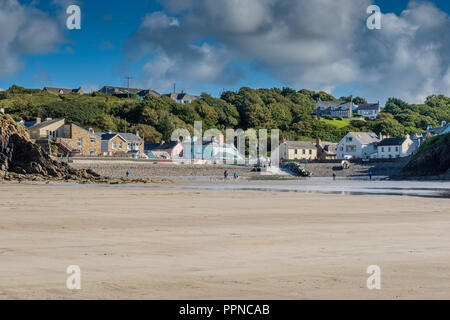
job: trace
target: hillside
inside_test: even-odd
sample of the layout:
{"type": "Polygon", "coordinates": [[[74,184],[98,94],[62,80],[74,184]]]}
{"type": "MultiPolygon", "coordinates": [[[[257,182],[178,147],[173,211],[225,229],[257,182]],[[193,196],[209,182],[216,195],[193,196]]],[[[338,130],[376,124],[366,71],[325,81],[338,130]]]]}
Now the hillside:
{"type": "Polygon", "coordinates": [[[429,139],[422,145],[418,152],[404,168],[399,178],[432,177],[438,177],[448,179],[450,180],[450,134],[438,136],[429,139]]]}
{"type": "MultiPolygon", "coordinates": [[[[68,123],[72,122],[85,128],[92,128],[97,131],[139,132],[145,139],[147,143],[157,143],[170,140],[171,133],[176,128],[186,128],[193,134],[193,123],[197,120],[203,121],[203,129],[216,128],[223,130],[230,128],[255,128],[279,128],[283,137],[297,140],[304,139],[313,141],[317,138],[327,141],[337,142],[349,131],[371,131],[392,136],[402,136],[408,133],[419,133],[425,131],[428,125],[437,126],[442,121],[450,121],[450,98],[441,95],[428,97],[424,103],[417,106],[395,98],[388,100],[383,113],[375,121],[341,120],[319,120],[314,117],[316,99],[335,100],[336,98],[324,92],[316,92],[305,89],[298,91],[289,88],[255,89],[244,87],[235,92],[229,91],[224,92],[219,99],[203,93],[201,98],[189,104],[178,104],[167,97],[146,96],[142,101],[137,97],[115,96],[98,93],[79,95],[61,95],[13,86],[7,90],[0,92],[0,106],[16,120],[33,120],[37,117],[65,118],[68,123]]],[[[354,101],[366,102],[365,98],[355,97],[354,101]]],[[[341,97],[338,99],[348,99],[351,97],[341,97]]]]}

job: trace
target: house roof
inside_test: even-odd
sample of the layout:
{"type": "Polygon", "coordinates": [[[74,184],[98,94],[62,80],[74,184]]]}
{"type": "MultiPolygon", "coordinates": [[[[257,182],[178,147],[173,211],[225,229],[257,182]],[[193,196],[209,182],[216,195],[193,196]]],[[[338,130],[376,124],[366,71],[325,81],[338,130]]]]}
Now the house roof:
{"type": "Polygon", "coordinates": [[[375,103],[377,104],[364,104],[358,105],[358,110],[379,110],[380,108],[379,103],[375,103]]]}
{"type": "Polygon", "coordinates": [[[195,100],[199,98],[200,97],[190,95],[186,93],[182,92],[183,93],[172,93],[164,95],[167,96],[174,100],[178,101],[181,100],[195,100]]]}
{"type": "Polygon", "coordinates": [[[154,144],[146,144],[144,145],[144,149],[147,151],[169,151],[176,147],[178,144],[178,142],[170,142],[172,143],[154,144]]]}
{"type": "Polygon", "coordinates": [[[103,140],[110,140],[117,136],[119,134],[115,133],[96,133],[94,134],[98,136],[103,140]]]}
{"type": "Polygon", "coordinates": [[[135,134],[131,133],[119,133],[119,134],[122,138],[128,142],[140,143],[144,141],[143,139],[135,134]]]}
{"type": "Polygon", "coordinates": [[[29,128],[30,129],[37,129],[39,130],[44,128],[50,125],[52,125],[61,121],[63,121],[66,119],[53,119],[51,120],[45,121],[38,123],[37,123],[29,128]]]}
{"type": "Polygon", "coordinates": [[[30,128],[37,124],[38,122],[35,120],[31,121],[25,121],[24,124],[26,128],[30,128]]]}
{"type": "Polygon", "coordinates": [[[378,146],[400,146],[405,142],[406,138],[389,138],[382,140],[379,144],[378,142],[378,146]]]}
{"type": "Polygon", "coordinates": [[[376,133],[368,132],[351,132],[351,133],[361,144],[365,145],[380,141],[379,140],[379,138],[374,134],[376,133]]]}
{"type": "Polygon", "coordinates": [[[433,128],[429,130],[429,132],[435,135],[438,135],[444,132],[448,129],[450,128],[450,124],[448,124],[445,126],[437,128],[433,128]]]}
{"type": "Polygon", "coordinates": [[[139,93],[140,96],[152,95],[158,97],[162,95],[154,90],[148,89],[150,90],[143,90],[140,92],[139,93]]]}
{"type": "Polygon", "coordinates": [[[115,93],[129,93],[127,92],[134,93],[138,93],[142,91],[144,91],[144,89],[132,88],[119,87],[109,86],[105,86],[99,91],[112,91],[115,93]]]}
{"type": "Polygon", "coordinates": [[[350,101],[339,100],[335,101],[324,101],[320,100],[317,102],[317,106],[320,107],[330,108],[333,107],[341,107],[346,105],[350,103],[350,101]]]}
{"type": "Polygon", "coordinates": [[[143,139],[135,134],[131,133],[94,133],[98,136],[102,138],[102,140],[110,140],[116,137],[116,136],[120,136],[122,139],[128,143],[140,143],[144,141],[143,139]]]}
{"type": "Polygon", "coordinates": [[[59,94],[62,92],[62,94],[67,94],[76,93],[80,92],[81,88],[75,89],[64,88],[48,87],[44,87],[44,90],[48,92],[59,94]]]}
{"type": "Polygon", "coordinates": [[[314,143],[305,141],[285,141],[286,144],[289,149],[315,149],[317,148],[314,143]]]}

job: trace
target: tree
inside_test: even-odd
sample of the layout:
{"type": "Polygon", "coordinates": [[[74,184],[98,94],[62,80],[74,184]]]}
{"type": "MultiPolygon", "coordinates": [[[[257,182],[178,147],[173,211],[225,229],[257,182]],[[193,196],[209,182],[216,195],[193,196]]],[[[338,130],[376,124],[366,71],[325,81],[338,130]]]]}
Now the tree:
{"type": "Polygon", "coordinates": [[[160,143],[162,139],[163,135],[159,132],[152,126],[143,124],[139,124],[135,126],[131,129],[136,133],[140,133],[138,134],[145,139],[145,143],[160,143]]]}

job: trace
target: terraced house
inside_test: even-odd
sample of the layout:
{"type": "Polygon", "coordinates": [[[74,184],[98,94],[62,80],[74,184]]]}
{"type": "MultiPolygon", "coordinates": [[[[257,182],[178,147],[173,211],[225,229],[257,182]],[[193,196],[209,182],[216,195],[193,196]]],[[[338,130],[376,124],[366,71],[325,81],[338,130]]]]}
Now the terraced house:
{"type": "Polygon", "coordinates": [[[116,133],[108,132],[106,133],[97,133],[97,135],[101,140],[101,153],[108,155],[117,155],[131,153],[144,153],[144,140],[138,134],[126,133],[116,133]]]}
{"type": "Polygon", "coordinates": [[[55,141],[59,147],[63,152],[65,151],[71,154],[86,156],[97,156],[101,154],[101,140],[95,133],[92,129],[87,130],[78,126],[74,124],[68,124],[63,126],[63,137],[57,137],[55,141]]]}
{"type": "Polygon", "coordinates": [[[280,153],[280,159],[285,160],[313,160],[317,159],[318,155],[318,151],[316,146],[314,143],[305,141],[289,141],[283,140],[279,147],[280,153]]]}

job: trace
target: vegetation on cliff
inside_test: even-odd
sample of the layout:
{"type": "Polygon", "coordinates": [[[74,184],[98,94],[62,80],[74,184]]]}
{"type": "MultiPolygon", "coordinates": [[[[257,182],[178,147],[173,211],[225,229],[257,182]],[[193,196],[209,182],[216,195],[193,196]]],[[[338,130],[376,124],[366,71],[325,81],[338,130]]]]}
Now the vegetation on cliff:
{"type": "Polygon", "coordinates": [[[413,157],[409,163],[405,166],[401,174],[402,177],[412,177],[435,176],[441,176],[450,179],[450,133],[447,134],[433,137],[429,139],[422,145],[417,153],[413,157]]]}
{"type": "MultiPolygon", "coordinates": [[[[37,117],[65,118],[69,122],[98,131],[120,131],[139,132],[148,143],[158,143],[163,140],[168,141],[174,128],[185,128],[193,132],[193,122],[202,119],[204,129],[215,127],[223,130],[227,128],[279,128],[285,138],[312,140],[317,138],[337,142],[349,131],[372,131],[392,136],[402,136],[408,133],[419,133],[425,131],[428,125],[438,126],[442,120],[450,123],[450,98],[440,95],[434,95],[427,98],[424,104],[414,105],[393,97],[388,100],[383,111],[377,119],[372,121],[358,120],[333,120],[325,121],[317,119],[311,114],[315,111],[316,99],[329,100],[336,100],[336,98],[324,92],[316,92],[305,89],[298,91],[289,88],[255,89],[244,87],[237,92],[225,91],[219,99],[203,93],[201,98],[189,104],[178,104],[167,97],[146,96],[142,101],[135,97],[105,95],[97,92],[83,95],[60,95],[13,86],[8,90],[0,92],[0,107],[5,108],[6,112],[19,120],[33,120],[37,117]]],[[[359,97],[353,97],[355,103],[366,103],[366,99],[359,97]]],[[[341,97],[340,99],[348,99],[351,97],[341,97]]]]}

